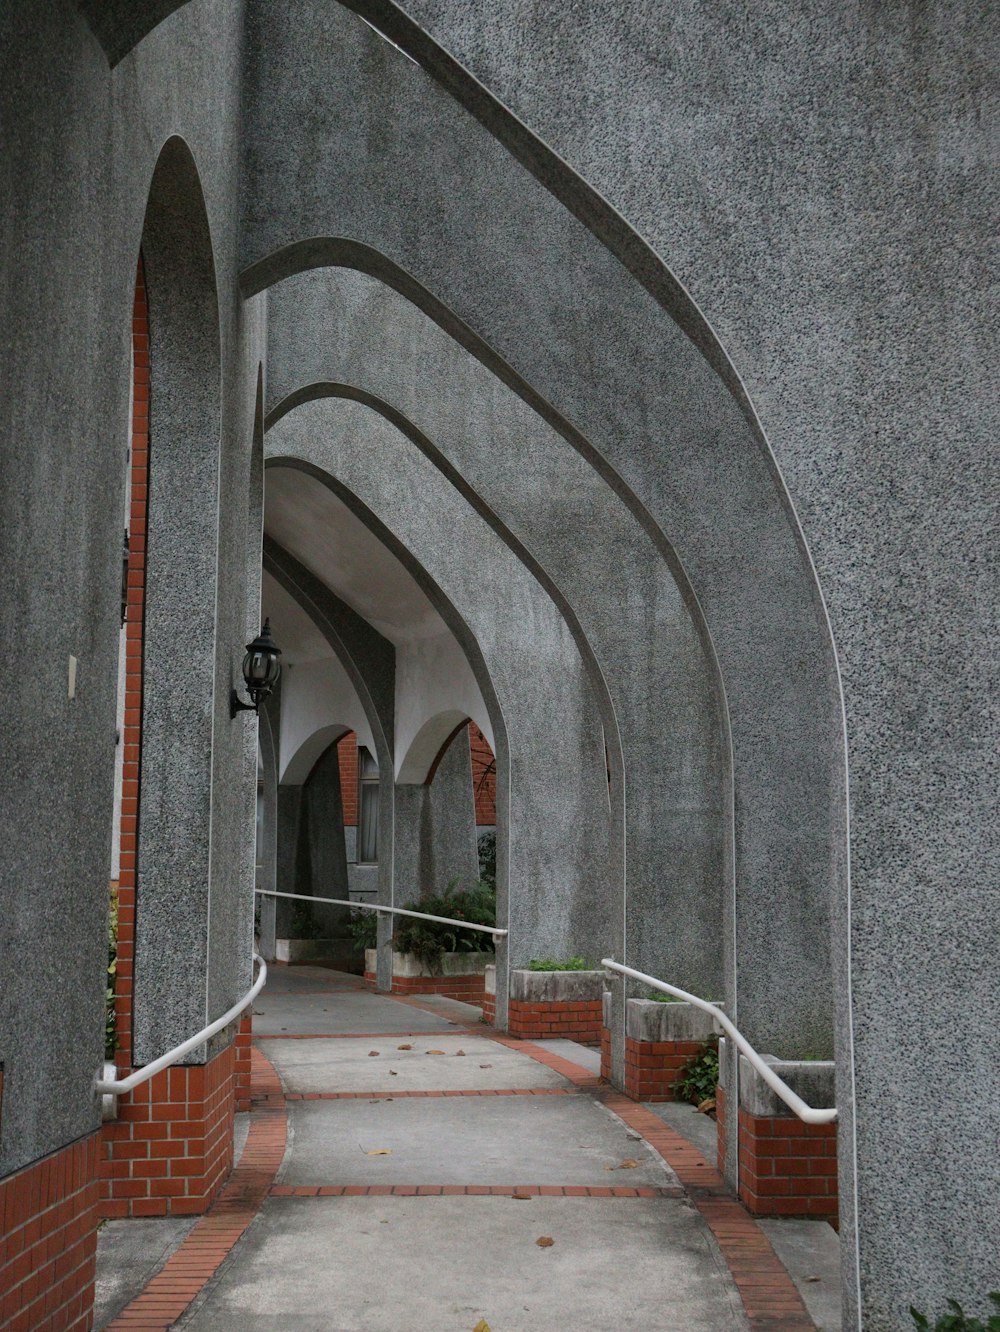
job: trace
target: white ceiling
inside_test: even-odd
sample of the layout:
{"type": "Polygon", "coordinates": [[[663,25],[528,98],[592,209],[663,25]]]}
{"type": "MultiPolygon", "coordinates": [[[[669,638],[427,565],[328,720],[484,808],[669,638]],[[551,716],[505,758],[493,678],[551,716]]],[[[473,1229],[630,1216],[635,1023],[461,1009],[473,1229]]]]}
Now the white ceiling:
{"type": "Polygon", "coordinates": [[[397,647],[425,638],[438,637],[449,632],[423,591],[400,562],[328,488],[311,476],[293,468],[273,467],[266,470],[265,505],[265,531],[397,647]]]}

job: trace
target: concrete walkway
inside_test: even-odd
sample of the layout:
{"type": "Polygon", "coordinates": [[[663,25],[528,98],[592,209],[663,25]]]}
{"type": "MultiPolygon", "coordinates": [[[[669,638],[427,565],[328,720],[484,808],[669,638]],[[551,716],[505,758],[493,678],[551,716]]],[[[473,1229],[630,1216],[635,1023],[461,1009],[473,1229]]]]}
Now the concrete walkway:
{"type": "MultiPolygon", "coordinates": [[[[521,1043],[488,1035],[476,1009],[444,999],[411,1000],[368,994],[355,978],[313,968],[275,969],[254,1011],[258,1066],[270,1080],[267,1112],[287,1115],[287,1148],[273,1157],[277,1177],[264,1179],[259,1210],[248,1217],[198,1293],[188,1289],[171,1325],[197,1332],[248,1332],[280,1326],[298,1332],[392,1332],[404,1327],[432,1332],[601,1332],[624,1327],[663,1332],[729,1332],[766,1326],[832,1332],[840,1323],[828,1294],[837,1239],[829,1227],[809,1223],[789,1252],[823,1231],[833,1242],[806,1245],[803,1261],[809,1272],[814,1321],[764,1235],[735,1204],[700,1184],[715,1172],[680,1135],[685,1108],[674,1106],[677,1126],[599,1085],[593,1052],[568,1042],[521,1043]]],[[[200,1241],[195,1230],[167,1265],[186,1272],[184,1254],[200,1241]]],[[[114,1324],[137,1326],[142,1300],[114,1324]]]]}

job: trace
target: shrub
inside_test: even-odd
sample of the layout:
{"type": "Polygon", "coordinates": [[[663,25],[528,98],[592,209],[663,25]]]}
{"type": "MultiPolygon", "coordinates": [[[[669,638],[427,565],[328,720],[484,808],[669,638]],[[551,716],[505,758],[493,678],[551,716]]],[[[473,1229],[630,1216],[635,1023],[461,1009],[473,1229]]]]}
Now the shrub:
{"type": "Polygon", "coordinates": [[[988,1297],[998,1311],[990,1316],[987,1322],[966,1315],[958,1302],[952,1299],[947,1300],[948,1307],[952,1312],[942,1316],[932,1325],[927,1317],[911,1306],[910,1311],[916,1328],[930,1332],[1000,1332],[1000,1292],[991,1292],[988,1297]]]}
{"type": "Polygon", "coordinates": [[[582,957],[571,957],[565,960],[543,959],[532,959],[529,963],[527,969],[534,972],[583,971],[592,969],[587,960],[582,957]]]}
{"type": "Polygon", "coordinates": [[[700,1051],[689,1060],[680,1071],[680,1076],[675,1086],[675,1094],[680,1099],[687,1100],[697,1105],[706,1100],[715,1096],[719,1078],[718,1036],[712,1035],[701,1047],[700,1051]]]}
{"type": "Polygon", "coordinates": [[[360,952],[375,948],[377,944],[377,913],[373,911],[356,910],[351,912],[348,927],[354,948],[360,952]]]}
{"type": "MultiPolygon", "coordinates": [[[[476,931],[465,931],[459,927],[435,922],[401,917],[394,936],[393,949],[399,953],[413,953],[432,971],[440,967],[442,956],[448,952],[495,951],[493,936],[476,931]]],[[[407,904],[406,909],[492,926],[496,925],[496,905],[495,886],[481,881],[466,890],[458,890],[450,884],[445,894],[407,904]]]]}

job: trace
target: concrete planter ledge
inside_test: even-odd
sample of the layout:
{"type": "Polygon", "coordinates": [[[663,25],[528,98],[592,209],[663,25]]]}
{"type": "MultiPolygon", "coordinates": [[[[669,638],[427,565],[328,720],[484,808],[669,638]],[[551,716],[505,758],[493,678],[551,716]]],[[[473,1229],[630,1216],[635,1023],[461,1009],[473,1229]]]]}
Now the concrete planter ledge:
{"type": "MultiPolygon", "coordinates": [[[[809,1105],[816,1107],[827,1107],[835,1104],[835,1066],[833,1061],[787,1061],[765,1054],[765,1062],[809,1105]]],[[[744,1056],[740,1054],[739,1065],[740,1108],[756,1118],[795,1118],[794,1114],[767,1084],[758,1072],[744,1056]]]]}
{"type": "Polygon", "coordinates": [[[636,1041],[656,1043],[671,1042],[691,1042],[704,1043],[714,1034],[721,1034],[721,1027],[711,1015],[687,1002],[667,1003],[643,999],[629,999],[626,1004],[626,1038],[636,1041]]]}
{"type": "Polygon", "coordinates": [[[517,968],[511,972],[510,987],[510,1000],[525,1003],[544,1003],[593,1002],[601,1005],[604,991],[604,972],[600,970],[590,971],[540,972],[517,968]]]}

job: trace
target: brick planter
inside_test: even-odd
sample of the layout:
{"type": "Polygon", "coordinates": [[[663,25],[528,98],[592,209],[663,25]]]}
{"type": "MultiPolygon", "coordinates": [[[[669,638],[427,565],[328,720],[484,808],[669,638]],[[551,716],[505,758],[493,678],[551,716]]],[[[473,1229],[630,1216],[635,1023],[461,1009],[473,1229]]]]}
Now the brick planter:
{"type": "Polygon", "coordinates": [[[604,971],[552,972],[537,972],[515,969],[511,974],[508,1016],[508,1030],[511,1035],[527,1039],[562,1037],[590,1044],[599,1044],[602,1032],[602,1001],[604,990],[604,971]]]}
{"type": "Polygon", "coordinates": [[[718,1031],[717,1024],[709,1014],[689,1003],[662,1003],[651,1000],[629,999],[626,1005],[626,1030],[624,1090],[626,1095],[637,1101],[658,1102],[673,1100],[675,1085],[685,1064],[700,1051],[706,1040],[718,1031]]]}
{"type": "MultiPolygon", "coordinates": [[[[440,974],[434,974],[414,955],[393,953],[392,992],[402,995],[437,994],[479,1006],[483,1005],[485,993],[485,974],[487,967],[494,965],[495,953],[445,953],[440,961],[440,974]]],[[[368,949],[365,953],[364,982],[371,988],[376,988],[376,950],[368,949]]]]}
{"type": "MultiPolygon", "coordinates": [[[[831,1219],[838,1215],[837,1142],[836,1123],[821,1125],[804,1124],[782,1103],[744,1057],[740,1058],[739,1139],[739,1197],[750,1212],[759,1216],[811,1216],[831,1219]]],[[[830,1062],[782,1061],[766,1057],[775,1070],[807,1104],[823,1108],[834,1104],[834,1064],[830,1062]]]]}
{"type": "Polygon", "coordinates": [[[602,1025],[600,1045],[601,1062],[600,1067],[600,1075],[602,1079],[610,1083],[612,1079],[612,1045],[611,1034],[612,996],[611,991],[605,991],[602,997],[602,1025]]]}

